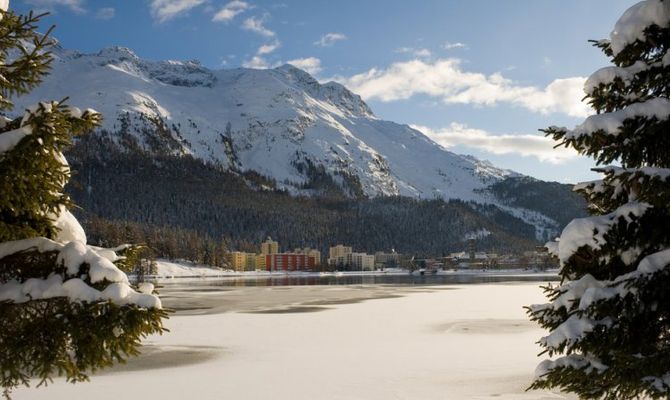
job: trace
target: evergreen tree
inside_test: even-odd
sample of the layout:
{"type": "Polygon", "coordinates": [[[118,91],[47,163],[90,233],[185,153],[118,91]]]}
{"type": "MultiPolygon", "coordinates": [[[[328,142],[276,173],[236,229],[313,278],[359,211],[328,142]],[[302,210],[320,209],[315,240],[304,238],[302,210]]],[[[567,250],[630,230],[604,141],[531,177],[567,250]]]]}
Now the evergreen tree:
{"type": "Polygon", "coordinates": [[[593,42],[615,65],[595,71],[585,84],[586,99],[597,112],[572,130],[550,126],[545,132],[559,142],[595,159],[603,176],[602,180],[578,185],[575,189],[587,199],[592,217],[570,221],[557,241],[547,245],[560,262],[562,285],[544,288],[550,303],[527,307],[530,317],[550,332],[538,342],[552,359],[543,361],[536,370],[536,378],[531,388],[560,388],[590,399],[670,398],[670,223],[670,70],[670,0],[647,0],[634,5],[618,20],[609,39],[593,42]]]}
{"type": "MultiPolygon", "coordinates": [[[[138,353],[141,338],[150,334],[163,332],[162,320],[166,315],[150,284],[142,284],[136,291],[119,268],[132,269],[142,248],[122,247],[123,258],[111,250],[87,246],[84,231],[68,209],[72,204],[63,190],[70,176],[70,170],[62,152],[71,142],[72,136],[82,134],[98,125],[102,117],[93,110],[83,111],[57,101],[40,103],[14,120],[2,117],[0,128],[0,382],[7,398],[12,388],[29,384],[34,377],[42,385],[57,375],[73,382],[86,380],[89,373],[138,353]]],[[[41,15],[20,16],[2,9],[0,16],[0,112],[11,111],[10,97],[27,93],[39,83],[49,67],[51,39],[35,31],[41,15]]]]}

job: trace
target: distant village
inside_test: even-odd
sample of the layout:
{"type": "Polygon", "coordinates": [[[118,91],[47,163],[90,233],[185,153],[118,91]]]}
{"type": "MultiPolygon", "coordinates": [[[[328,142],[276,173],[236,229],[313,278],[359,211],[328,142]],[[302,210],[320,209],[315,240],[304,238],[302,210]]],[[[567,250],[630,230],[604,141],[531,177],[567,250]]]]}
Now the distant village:
{"type": "Polygon", "coordinates": [[[422,258],[401,254],[392,249],[388,252],[380,251],[370,254],[363,252],[355,252],[352,247],[340,244],[330,247],[328,257],[324,258],[319,250],[309,247],[297,248],[292,251],[280,252],[280,244],[269,237],[260,245],[260,253],[233,251],[228,254],[229,267],[237,271],[263,271],[274,272],[311,271],[315,272],[332,271],[369,271],[393,269],[404,269],[409,271],[434,272],[447,269],[506,269],[525,268],[546,269],[556,267],[556,262],[549,256],[544,247],[540,246],[520,254],[500,254],[477,251],[476,239],[469,239],[463,251],[450,254],[446,257],[422,258]]]}

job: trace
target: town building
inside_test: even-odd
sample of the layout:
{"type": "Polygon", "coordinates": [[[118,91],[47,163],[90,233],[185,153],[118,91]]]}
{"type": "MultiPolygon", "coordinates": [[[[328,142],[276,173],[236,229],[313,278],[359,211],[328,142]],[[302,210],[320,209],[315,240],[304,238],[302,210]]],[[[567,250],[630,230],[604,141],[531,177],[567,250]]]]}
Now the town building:
{"type": "Polygon", "coordinates": [[[313,249],[309,247],[304,247],[306,248],[298,248],[294,250],[294,253],[299,254],[305,254],[309,256],[314,257],[316,266],[320,266],[321,264],[321,252],[315,249],[313,249]]]}
{"type": "Polygon", "coordinates": [[[395,268],[400,266],[401,255],[392,249],[390,253],[380,252],[376,252],[374,256],[375,260],[375,267],[382,268],[395,268]]]}
{"type": "Polygon", "coordinates": [[[266,255],[271,254],[275,254],[279,253],[279,246],[278,242],[272,240],[271,237],[268,237],[265,242],[264,241],[261,245],[261,254],[266,255]]]}
{"type": "Polygon", "coordinates": [[[329,263],[330,265],[330,260],[337,260],[339,256],[340,257],[345,256],[352,253],[352,248],[353,247],[340,245],[339,244],[337,245],[329,248],[329,263]]]}
{"type": "Polygon", "coordinates": [[[349,264],[354,270],[369,271],[374,270],[375,266],[375,256],[364,253],[351,253],[349,256],[351,257],[351,261],[349,264]]]}
{"type": "Polygon", "coordinates": [[[269,254],[265,255],[265,267],[267,271],[309,271],[314,269],[315,265],[315,257],[306,254],[290,253],[278,253],[276,254],[269,254]]]}
{"type": "Polygon", "coordinates": [[[471,261],[476,259],[476,240],[472,238],[470,239],[468,239],[468,255],[471,261]]]}
{"type": "Polygon", "coordinates": [[[260,255],[256,255],[256,270],[266,270],[266,255],[262,254],[258,254],[260,255]]]}
{"type": "Polygon", "coordinates": [[[447,258],[451,259],[455,261],[477,261],[486,260],[493,257],[497,257],[497,254],[488,254],[484,252],[478,252],[464,251],[462,252],[450,253],[447,258]]]}
{"type": "Polygon", "coordinates": [[[255,271],[257,268],[257,255],[252,253],[247,253],[245,257],[245,271],[255,271]]]}
{"type": "Polygon", "coordinates": [[[233,251],[228,254],[228,260],[230,267],[236,271],[252,271],[256,269],[256,255],[252,253],[249,253],[237,251],[233,251]]]}
{"type": "Polygon", "coordinates": [[[348,252],[333,258],[329,258],[329,265],[339,268],[344,268],[350,270],[374,270],[375,266],[375,256],[364,253],[358,253],[348,252]]]}

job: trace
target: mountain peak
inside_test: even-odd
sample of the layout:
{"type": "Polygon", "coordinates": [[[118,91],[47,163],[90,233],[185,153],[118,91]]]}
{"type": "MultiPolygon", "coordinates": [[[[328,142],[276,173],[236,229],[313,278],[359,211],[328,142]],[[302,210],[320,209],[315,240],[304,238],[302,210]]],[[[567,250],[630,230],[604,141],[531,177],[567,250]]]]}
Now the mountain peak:
{"type": "Polygon", "coordinates": [[[135,137],[139,147],[149,152],[184,154],[237,171],[255,171],[276,181],[278,185],[296,193],[309,192],[310,180],[327,176],[336,184],[347,186],[368,195],[402,195],[425,198],[442,197],[487,202],[477,190],[486,188],[492,180],[503,179],[509,173],[447,151],[424,135],[408,126],[378,119],[362,98],[336,82],[321,83],[307,72],[289,64],[266,70],[240,68],[213,71],[195,62],[144,60],[127,47],[113,46],[92,54],[63,58],[35,91],[17,100],[17,110],[46,98],[59,98],[68,94],[72,106],[91,107],[104,114],[103,129],[113,135],[125,134],[135,137]]]}
{"type": "Polygon", "coordinates": [[[286,63],[273,69],[276,71],[282,72],[297,79],[303,79],[309,81],[316,81],[309,73],[304,70],[297,67],[291,64],[286,63]]]}
{"type": "MultiPolygon", "coordinates": [[[[307,72],[288,64],[272,69],[226,69],[214,71],[192,61],[153,61],[140,58],[130,49],[114,45],[94,54],[83,54],[59,48],[55,55],[58,59],[41,85],[29,94],[15,99],[16,109],[20,110],[45,99],[58,99],[68,95],[70,105],[93,108],[105,115],[99,135],[107,135],[120,146],[130,146],[143,152],[149,157],[169,154],[177,156],[186,155],[234,171],[252,171],[268,178],[273,184],[294,194],[312,195],[335,185],[351,195],[384,196],[402,195],[417,198],[459,199],[476,203],[499,204],[488,192],[491,185],[515,174],[474,158],[455,155],[412,127],[376,118],[364,101],[341,84],[334,82],[321,83],[307,72]]],[[[535,218],[538,226],[548,226],[554,223],[542,215],[510,209],[527,220],[535,218]]]]}
{"type": "Polygon", "coordinates": [[[120,60],[138,60],[139,58],[131,49],[126,47],[120,46],[111,46],[101,49],[97,54],[97,56],[120,60]]]}
{"type": "Polygon", "coordinates": [[[325,83],[321,83],[307,72],[291,64],[285,64],[271,70],[279,74],[287,83],[297,86],[315,98],[332,103],[350,114],[355,115],[369,117],[374,117],[373,112],[360,96],[353,93],[341,84],[331,81],[325,83]]]}

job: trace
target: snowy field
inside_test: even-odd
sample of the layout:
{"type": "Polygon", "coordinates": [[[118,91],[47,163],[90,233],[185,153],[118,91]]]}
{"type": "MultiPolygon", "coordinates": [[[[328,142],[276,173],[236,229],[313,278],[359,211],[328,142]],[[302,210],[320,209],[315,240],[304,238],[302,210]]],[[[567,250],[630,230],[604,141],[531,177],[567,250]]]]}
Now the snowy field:
{"type": "Polygon", "coordinates": [[[252,287],[201,285],[168,285],[163,291],[165,304],[178,310],[167,325],[171,333],[148,339],[143,356],[125,365],[92,378],[91,383],[72,385],[57,381],[46,388],[17,390],[14,399],[71,399],[88,398],[116,400],[120,398],[202,399],[307,399],[311,400],[380,399],[564,399],[576,397],[550,392],[524,392],[532,378],[539,349],[534,343],[544,332],[527,321],[522,305],[544,301],[537,283],[501,283],[489,284],[437,286],[391,286],[387,285],[252,287]]]}

